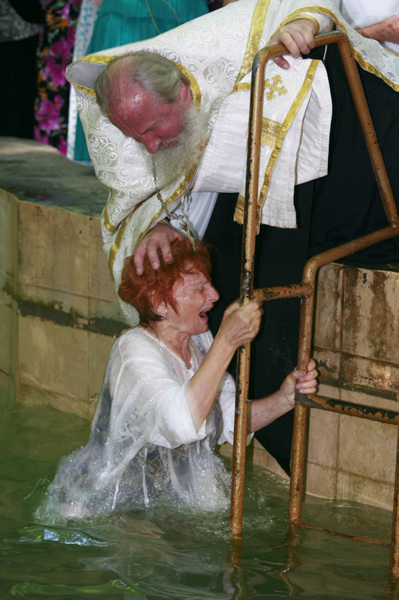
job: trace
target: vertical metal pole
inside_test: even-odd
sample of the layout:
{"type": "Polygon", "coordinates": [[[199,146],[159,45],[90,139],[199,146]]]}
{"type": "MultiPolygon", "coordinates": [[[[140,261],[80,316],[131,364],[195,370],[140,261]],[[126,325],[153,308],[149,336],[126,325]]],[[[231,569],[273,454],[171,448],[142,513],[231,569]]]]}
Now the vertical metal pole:
{"type": "MultiPolygon", "coordinates": [[[[249,121],[249,131],[247,151],[246,207],[244,216],[242,254],[240,303],[245,304],[251,299],[253,292],[253,273],[257,219],[257,207],[259,172],[260,143],[263,105],[264,67],[260,67],[258,58],[255,57],[252,70],[251,99],[249,121]]],[[[234,440],[230,524],[234,535],[240,536],[242,532],[242,521],[244,497],[245,467],[247,429],[247,414],[248,392],[250,365],[250,343],[239,349],[237,360],[237,391],[234,440]]]]}
{"type": "Polygon", "coordinates": [[[381,196],[387,218],[390,224],[399,226],[399,219],[395,201],[386,168],[384,160],[382,156],[373,122],[366,99],[363,87],[349,41],[347,38],[341,35],[337,39],[338,47],[352,97],[362,130],[374,173],[381,196]]]}
{"type": "Polygon", "coordinates": [[[232,548],[228,558],[227,573],[230,573],[229,581],[234,590],[234,594],[231,598],[231,600],[241,600],[248,597],[248,592],[246,587],[246,583],[243,570],[241,566],[243,543],[242,537],[235,537],[233,540],[232,548]]]}
{"type": "Polygon", "coordinates": [[[291,524],[298,525],[301,521],[301,514],[304,479],[304,472],[306,445],[306,437],[308,408],[297,403],[294,410],[294,425],[292,443],[291,468],[289,507],[289,518],[291,524]]]}
{"type": "Polygon", "coordinates": [[[239,349],[237,371],[237,393],[234,437],[232,479],[230,524],[232,531],[235,536],[241,536],[242,530],[242,522],[244,499],[245,469],[247,426],[247,406],[249,375],[250,357],[250,345],[248,344],[244,347],[239,349]]]}
{"type": "MultiPolygon", "coordinates": [[[[291,462],[290,494],[289,503],[289,519],[292,524],[299,524],[301,519],[301,513],[304,479],[304,472],[306,445],[307,430],[308,408],[300,404],[296,403],[295,407],[291,462]]],[[[300,338],[298,354],[298,368],[302,369],[306,369],[310,358],[312,329],[314,301],[314,283],[311,287],[312,293],[308,296],[302,299],[300,323],[300,338]]]]}

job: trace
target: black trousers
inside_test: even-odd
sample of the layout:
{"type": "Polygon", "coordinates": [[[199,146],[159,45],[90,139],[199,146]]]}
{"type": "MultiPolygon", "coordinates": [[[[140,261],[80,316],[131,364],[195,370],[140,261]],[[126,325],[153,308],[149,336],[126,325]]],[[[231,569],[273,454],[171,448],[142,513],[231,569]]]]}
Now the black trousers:
{"type": "Polygon", "coordinates": [[[0,136],[11,136],[29,139],[33,139],[34,119],[34,102],[37,89],[37,76],[36,55],[39,36],[37,35],[21,40],[4,42],[0,42],[0,80],[2,84],[0,98],[0,136]]]}
{"type": "MultiPolygon", "coordinates": [[[[300,282],[306,260],[317,253],[385,226],[387,222],[363,137],[337,49],[329,46],[325,63],[329,77],[333,104],[333,115],[330,140],[329,172],[326,177],[296,187],[294,197],[297,214],[298,228],[294,230],[282,229],[262,225],[256,242],[255,287],[282,285],[300,282]]],[[[260,398],[278,389],[286,374],[296,366],[298,341],[300,300],[293,298],[265,303],[265,314],[260,332],[252,344],[250,398],[260,398]]],[[[210,316],[210,326],[213,333],[217,332],[225,308],[239,296],[242,227],[232,220],[236,199],[235,194],[220,194],[205,236],[212,248],[213,266],[212,279],[221,296],[210,316]]],[[[379,78],[361,70],[361,76],[395,197],[399,198],[399,170],[397,166],[399,131],[399,99],[397,94],[379,78]]],[[[256,437],[285,470],[289,474],[293,417],[293,411],[256,433],[256,437]]],[[[399,237],[382,243],[351,256],[347,261],[373,265],[399,260],[399,237]]],[[[321,56],[324,49],[318,49],[312,53],[314,58],[321,56]]],[[[234,363],[230,368],[234,372],[234,363]]]]}

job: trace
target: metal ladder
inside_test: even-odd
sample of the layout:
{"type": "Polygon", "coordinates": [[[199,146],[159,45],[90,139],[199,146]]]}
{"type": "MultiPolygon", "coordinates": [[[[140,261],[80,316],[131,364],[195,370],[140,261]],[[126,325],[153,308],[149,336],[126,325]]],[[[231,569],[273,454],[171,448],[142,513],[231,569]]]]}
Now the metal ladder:
{"type": "MultiPolygon", "coordinates": [[[[257,53],[253,63],[252,75],[246,186],[246,205],[243,231],[240,302],[244,304],[253,299],[267,301],[295,297],[301,297],[300,336],[298,355],[298,369],[306,369],[310,357],[314,307],[314,299],[317,273],[322,266],[345,257],[382,241],[399,235],[399,216],[360,78],[348,39],[340,31],[315,37],[315,47],[336,43],[338,47],[365,140],[389,225],[384,228],[321,253],[308,260],[304,268],[302,283],[258,289],[253,289],[253,275],[256,233],[257,229],[257,206],[265,66],[268,60],[287,52],[283,45],[267,47],[257,53]]],[[[308,412],[308,408],[316,408],[391,424],[399,425],[399,413],[384,411],[366,406],[319,397],[296,394],[293,442],[291,460],[291,475],[289,509],[290,530],[296,535],[300,526],[311,528],[367,542],[390,546],[385,542],[346,534],[326,528],[319,528],[301,522],[308,412]]],[[[236,540],[241,536],[244,495],[247,407],[250,361],[250,343],[238,350],[237,365],[237,391],[230,524],[236,540]]],[[[399,579],[399,533],[398,510],[399,468],[399,436],[398,444],[392,526],[390,580],[399,579]]]]}

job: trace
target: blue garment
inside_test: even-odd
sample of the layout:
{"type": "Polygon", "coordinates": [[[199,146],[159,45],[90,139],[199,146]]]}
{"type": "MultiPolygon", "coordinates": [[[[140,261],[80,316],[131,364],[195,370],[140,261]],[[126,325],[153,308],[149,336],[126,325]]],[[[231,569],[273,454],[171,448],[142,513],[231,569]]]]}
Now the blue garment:
{"type": "MultiPolygon", "coordinates": [[[[86,54],[88,54],[130,43],[151,38],[209,12],[206,0],[103,0],[102,4],[95,23],[91,40],[86,54]]],[[[74,159],[80,161],[90,162],[82,126],[80,120],[77,125],[74,159]]]]}

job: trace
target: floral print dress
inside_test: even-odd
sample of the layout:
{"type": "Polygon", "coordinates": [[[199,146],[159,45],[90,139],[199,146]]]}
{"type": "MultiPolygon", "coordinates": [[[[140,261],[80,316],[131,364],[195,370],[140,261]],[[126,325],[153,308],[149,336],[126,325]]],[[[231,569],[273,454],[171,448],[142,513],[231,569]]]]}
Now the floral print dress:
{"type": "Polygon", "coordinates": [[[35,103],[35,116],[34,139],[53,146],[58,149],[61,153],[66,154],[67,129],[70,87],[65,78],[65,70],[67,65],[71,60],[75,42],[75,33],[77,21],[82,0],[47,0],[46,7],[46,23],[43,30],[39,47],[38,66],[38,92],[35,103]]]}

